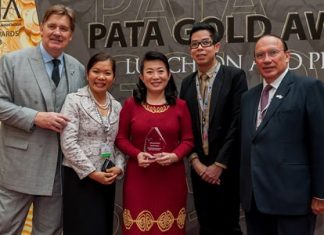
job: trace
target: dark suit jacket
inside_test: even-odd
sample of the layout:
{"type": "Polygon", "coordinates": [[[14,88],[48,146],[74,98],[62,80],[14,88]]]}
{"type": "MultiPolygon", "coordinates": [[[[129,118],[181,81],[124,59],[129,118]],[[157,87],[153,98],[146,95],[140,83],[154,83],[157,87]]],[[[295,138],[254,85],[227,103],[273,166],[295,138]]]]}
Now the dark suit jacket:
{"type": "Polygon", "coordinates": [[[209,141],[209,156],[207,157],[204,155],[202,147],[201,126],[199,111],[199,106],[197,98],[197,93],[195,80],[198,72],[196,72],[190,75],[183,80],[180,93],[180,98],[186,100],[191,114],[193,127],[195,146],[194,150],[198,155],[201,162],[207,166],[212,164],[216,161],[222,164],[227,165],[236,162],[239,158],[239,119],[241,94],[247,90],[247,86],[246,77],[244,71],[240,69],[221,65],[216,77],[212,88],[212,92],[210,104],[209,123],[208,137],[209,141]]]}
{"type": "Polygon", "coordinates": [[[284,215],[301,215],[309,212],[312,197],[324,198],[324,92],[323,85],[320,81],[296,75],[289,71],[282,81],[273,98],[263,121],[256,131],[256,121],[258,105],[262,89],[262,83],[245,93],[242,98],[242,150],[240,183],[241,187],[241,200],[244,210],[249,211],[251,204],[252,193],[253,193],[257,207],[262,213],[284,215]]]}

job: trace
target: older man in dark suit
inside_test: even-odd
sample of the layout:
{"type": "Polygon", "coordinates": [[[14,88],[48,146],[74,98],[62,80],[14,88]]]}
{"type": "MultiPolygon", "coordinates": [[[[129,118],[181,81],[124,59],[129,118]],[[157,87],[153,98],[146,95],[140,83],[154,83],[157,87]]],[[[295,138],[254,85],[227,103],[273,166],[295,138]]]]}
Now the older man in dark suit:
{"type": "Polygon", "coordinates": [[[183,80],[180,93],[180,98],[186,100],[192,117],[195,146],[190,158],[192,168],[191,173],[195,206],[200,227],[200,235],[228,235],[241,234],[239,223],[239,181],[238,177],[239,173],[239,124],[240,102],[241,94],[248,89],[245,74],[243,70],[237,68],[221,65],[216,59],[216,55],[220,48],[220,38],[214,27],[206,23],[197,23],[193,25],[190,35],[190,52],[192,57],[198,66],[198,71],[190,75],[183,80]]]}
{"type": "Polygon", "coordinates": [[[67,117],[59,113],[67,93],[72,92],[85,85],[85,77],[84,68],[78,60],[62,52],[71,40],[74,27],[74,12],[69,8],[62,5],[54,5],[45,13],[41,27],[42,42],[37,47],[25,49],[7,54],[1,57],[0,62],[0,119],[1,123],[0,132],[0,234],[21,234],[29,207],[33,202],[33,234],[62,235],[62,202],[60,164],[61,166],[58,135],[69,121],[67,117]]]}
{"type": "Polygon", "coordinates": [[[324,210],[324,92],[323,85],[320,81],[303,76],[299,76],[288,70],[290,55],[286,44],[280,37],[273,35],[264,35],[257,42],[255,48],[255,62],[263,79],[263,83],[253,88],[244,94],[242,98],[242,148],[241,171],[241,197],[242,205],[246,213],[247,229],[249,235],[309,235],[314,233],[315,215],[324,210]]]}

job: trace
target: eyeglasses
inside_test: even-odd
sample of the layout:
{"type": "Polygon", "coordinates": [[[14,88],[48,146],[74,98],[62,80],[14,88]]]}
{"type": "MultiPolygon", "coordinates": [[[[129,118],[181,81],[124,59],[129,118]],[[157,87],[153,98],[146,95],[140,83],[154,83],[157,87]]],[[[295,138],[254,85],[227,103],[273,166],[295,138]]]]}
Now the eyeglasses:
{"type": "Polygon", "coordinates": [[[204,39],[206,40],[198,41],[192,41],[190,44],[190,48],[193,49],[197,49],[199,46],[200,45],[204,48],[208,47],[212,45],[213,45],[213,41],[208,39],[204,39]]]}
{"type": "Polygon", "coordinates": [[[264,60],[266,57],[267,54],[270,58],[275,58],[281,51],[285,51],[283,50],[279,50],[273,49],[271,50],[270,50],[266,52],[263,52],[265,51],[255,53],[255,58],[258,60],[264,60]]]}

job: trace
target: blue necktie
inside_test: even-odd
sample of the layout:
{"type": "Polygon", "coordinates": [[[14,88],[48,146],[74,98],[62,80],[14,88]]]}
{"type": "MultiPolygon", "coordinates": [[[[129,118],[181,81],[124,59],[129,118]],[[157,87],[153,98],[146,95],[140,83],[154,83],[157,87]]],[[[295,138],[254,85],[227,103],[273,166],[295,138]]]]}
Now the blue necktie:
{"type": "Polygon", "coordinates": [[[56,59],[54,59],[52,60],[53,64],[53,68],[52,75],[51,77],[56,86],[57,87],[60,81],[60,75],[59,68],[60,60],[56,59]]]}

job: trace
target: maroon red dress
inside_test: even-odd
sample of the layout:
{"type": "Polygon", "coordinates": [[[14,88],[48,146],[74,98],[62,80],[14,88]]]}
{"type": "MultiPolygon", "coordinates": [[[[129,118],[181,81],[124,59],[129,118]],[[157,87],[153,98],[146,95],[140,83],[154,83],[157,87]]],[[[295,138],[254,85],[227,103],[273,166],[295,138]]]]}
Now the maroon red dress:
{"type": "Polygon", "coordinates": [[[185,226],[187,188],[185,174],[185,167],[182,158],[188,155],[193,146],[193,138],[190,115],[186,104],[183,100],[177,99],[176,104],[170,107],[166,110],[163,110],[163,106],[153,106],[151,111],[149,111],[139,104],[135,103],[134,99],[130,98],[125,103],[120,115],[120,119],[119,132],[116,139],[116,143],[119,149],[129,156],[124,178],[123,207],[124,205],[123,216],[124,221],[123,232],[124,235],[130,235],[145,234],[156,235],[160,234],[177,235],[185,234],[185,226]],[[146,136],[153,127],[158,127],[166,143],[165,152],[174,152],[180,159],[180,160],[168,166],[162,166],[156,163],[151,164],[148,168],[138,167],[137,155],[144,150],[144,144],[146,136]]]}

